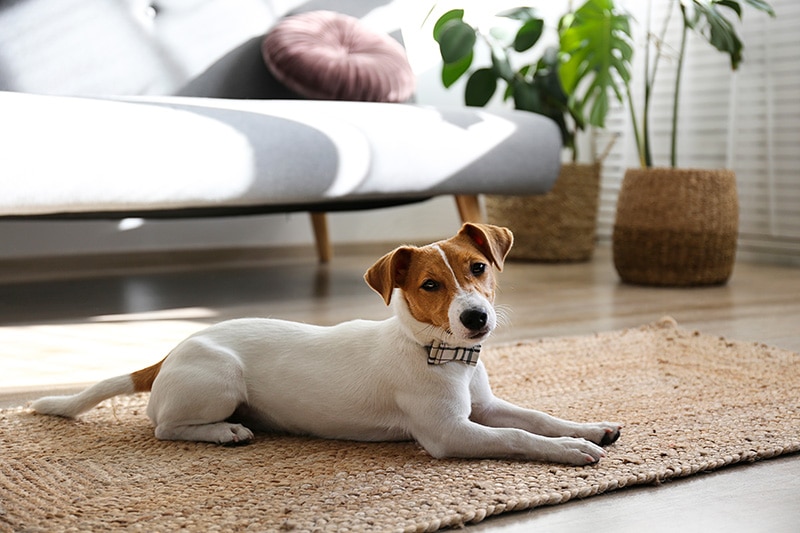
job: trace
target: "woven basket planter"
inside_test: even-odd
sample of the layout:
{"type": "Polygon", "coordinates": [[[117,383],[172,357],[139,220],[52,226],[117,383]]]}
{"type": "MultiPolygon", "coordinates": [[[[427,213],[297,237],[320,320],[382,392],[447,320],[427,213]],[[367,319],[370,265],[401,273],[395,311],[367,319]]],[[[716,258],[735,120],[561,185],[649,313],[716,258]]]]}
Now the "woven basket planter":
{"type": "Polygon", "coordinates": [[[733,269],[736,252],[738,232],[738,201],[734,171],[661,168],[638,168],[627,170],[619,196],[613,236],[613,255],[615,268],[623,281],[635,284],[669,286],[692,286],[722,284],[728,281],[733,269]]]}
{"type": "Polygon", "coordinates": [[[573,262],[590,260],[595,247],[600,175],[600,164],[564,164],[552,190],[545,195],[523,196],[508,196],[486,195],[485,200],[488,221],[493,224],[507,227],[514,232],[514,245],[509,254],[509,259],[550,262],[573,262]]]}

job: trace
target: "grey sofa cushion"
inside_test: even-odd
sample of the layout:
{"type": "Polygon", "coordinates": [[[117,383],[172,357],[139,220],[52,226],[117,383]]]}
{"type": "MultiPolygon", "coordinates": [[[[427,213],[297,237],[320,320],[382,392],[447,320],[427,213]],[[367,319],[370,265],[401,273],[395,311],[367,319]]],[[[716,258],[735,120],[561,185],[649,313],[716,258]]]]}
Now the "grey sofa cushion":
{"type": "Polygon", "coordinates": [[[164,0],[153,2],[130,0],[2,0],[0,4],[0,90],[69,95],[171,94],[203,71],[216,60],[248,39],[264,33],[282,14],[275,6],[295,1],[272,2],[265,0],[164,0]]]}
{"type": "Polygon", "coordinates": [[[262,57],[261,48],[264,36],[260,35],[248,40],[226,54],[209,67],[178,90],[177,95],[182,96],[245,99],[299,99],[303,97],[288,88],[276,78],[265,65],[262,57]]]}
{"type": "Polygon", "coordinates": [[[526,111],[487,112],[468,108],[439,109],[406,104],[285,100],[230,100],[166,97],[123,97],[110,100],[0,92],[0,115],[15,128],[0,128],[0,142],[5,154],[0,163],[0,216],[25,216],[59,213],[123,213],[189,209],[200,206],[214,208],[300,206],[324,208],[385,198],[412,200],[443,194],[502,193],[534,193],[548,190],[559,168],[560,139],[554,122],[526,111]]]}

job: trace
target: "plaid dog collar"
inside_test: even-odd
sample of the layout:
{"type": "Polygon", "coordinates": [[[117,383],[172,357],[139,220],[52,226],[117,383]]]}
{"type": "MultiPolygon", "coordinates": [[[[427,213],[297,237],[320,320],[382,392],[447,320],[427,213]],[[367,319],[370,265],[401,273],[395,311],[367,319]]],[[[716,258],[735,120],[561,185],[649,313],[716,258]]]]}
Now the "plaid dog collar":
{"type": "Polygon", "coordinates": [[[446,363],[455,361],[464,363],[471,366],[477,365],[481,348],[481,345],[477,345],[470,348],[460,347],[451,347],[444,343],[434,341],[425,347],[428,352],[428,357],[427,361],[429,365],[441,365],[446,363]]]}

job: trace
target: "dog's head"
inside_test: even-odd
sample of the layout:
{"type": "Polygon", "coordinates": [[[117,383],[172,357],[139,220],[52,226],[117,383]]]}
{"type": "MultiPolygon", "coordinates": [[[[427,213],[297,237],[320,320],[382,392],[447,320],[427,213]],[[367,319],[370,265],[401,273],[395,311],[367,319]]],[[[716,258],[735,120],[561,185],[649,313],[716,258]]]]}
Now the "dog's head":
{"type": "Polygon", "coordinates": [[[382,257],[366,272],[365,279],[369,286],[382,296],[387,305],[393,302],[398,315],[411,334],[422,344],[435,340],[458,346],[472,346],[478,344],[491,334],[497,323],[497,316],[493,305],[495,297],[495,284],[494,267],[502,271],[505,258],[513,242],[513,235],[508,229],[489,225],[466,223],[453,238],[421,247],[403,246],[382,257]]]}

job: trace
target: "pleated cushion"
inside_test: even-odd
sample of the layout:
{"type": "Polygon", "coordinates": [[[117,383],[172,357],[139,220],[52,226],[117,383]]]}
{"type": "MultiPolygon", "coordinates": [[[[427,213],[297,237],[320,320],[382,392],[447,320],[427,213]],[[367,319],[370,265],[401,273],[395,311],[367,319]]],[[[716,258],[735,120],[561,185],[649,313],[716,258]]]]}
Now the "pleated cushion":
{"type": "Polygon", "coordinates": [[[284,18],[265,37],[262,44],[262,54],[266,64],[274,76],[288,88],[306,98],[315,99],[387,102],[405,102],[411,97],[415,87],[415,78],[402,45],[388,35],[373,30],[356,18],[328,11],[314,11],[284,18]]]}

